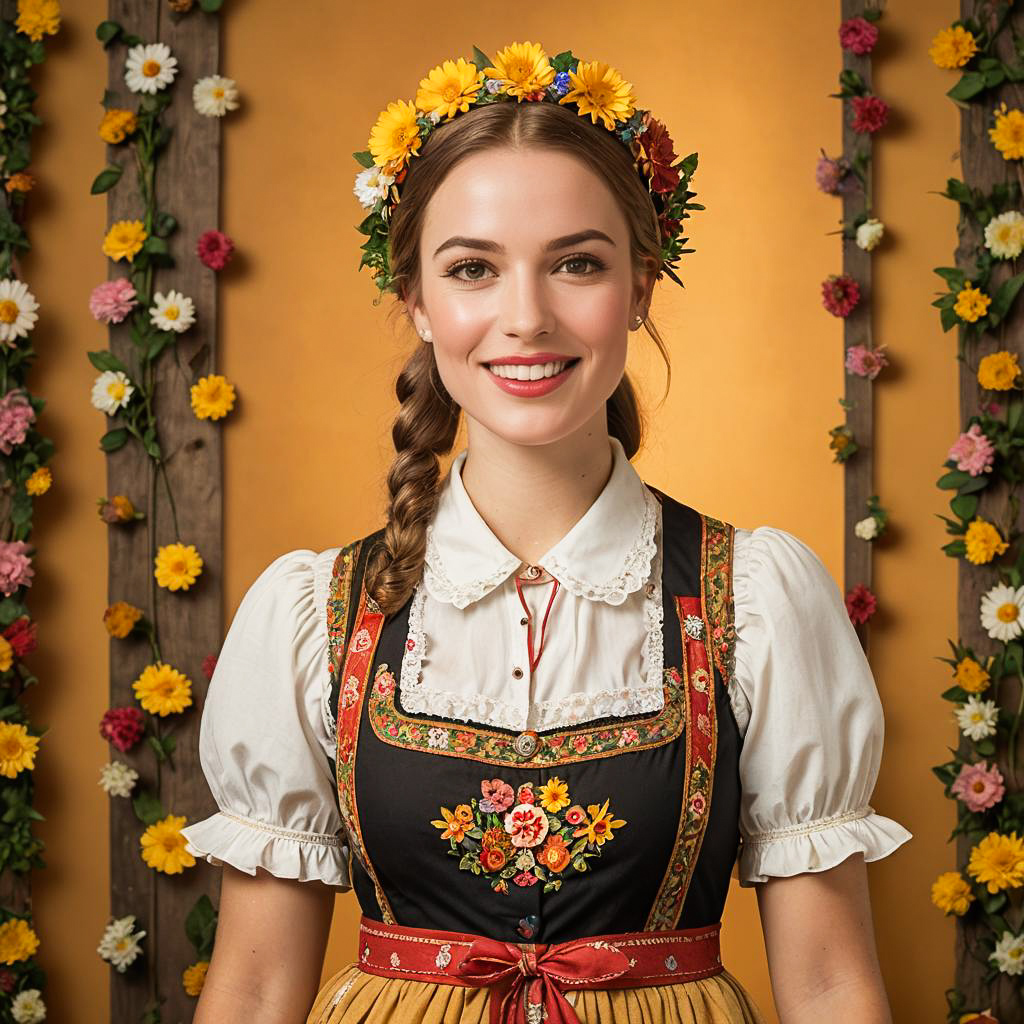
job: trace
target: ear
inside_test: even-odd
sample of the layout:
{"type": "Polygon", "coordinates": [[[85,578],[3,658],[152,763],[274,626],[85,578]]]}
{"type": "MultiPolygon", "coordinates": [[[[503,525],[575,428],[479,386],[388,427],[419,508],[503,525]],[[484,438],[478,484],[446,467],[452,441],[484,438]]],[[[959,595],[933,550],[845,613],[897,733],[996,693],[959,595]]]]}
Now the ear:
{"type": "Polygon", "coordinates": [[[647,269],[639,272],[634,276],[632,295],[632,308],[634,316],[638,315],[646,318],[650,309],[653,291],[657,278],[657,268],[650,264],[647,269]]]}
{"type": "Polygon", "coordinates": [[[419,302],[418,297],[406,297],[404,300],[409,318],[412,323],[414,328],[422,339],[426,340],[430,338],[430,328],[429,321],[419,302]],[[425,333],[427,337],[424,338],[425,333]]]}

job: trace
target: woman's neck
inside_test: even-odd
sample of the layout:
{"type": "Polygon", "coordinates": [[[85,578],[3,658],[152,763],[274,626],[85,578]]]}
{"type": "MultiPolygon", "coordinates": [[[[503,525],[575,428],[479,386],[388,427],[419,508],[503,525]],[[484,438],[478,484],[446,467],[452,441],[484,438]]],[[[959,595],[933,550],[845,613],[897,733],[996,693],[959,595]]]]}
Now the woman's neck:
{"type": "Polygon", "coordinates": [[[574,434],[548,445],[521,445],[510,443],[475,424],[470,424],[468,451],[462,470],[462,483],[475,508],[501,543],[528,564],[534,564],[570,530],[596,500],[610,477],[614,459],[603,416],[599,423],[591,423],[574,434]]]}

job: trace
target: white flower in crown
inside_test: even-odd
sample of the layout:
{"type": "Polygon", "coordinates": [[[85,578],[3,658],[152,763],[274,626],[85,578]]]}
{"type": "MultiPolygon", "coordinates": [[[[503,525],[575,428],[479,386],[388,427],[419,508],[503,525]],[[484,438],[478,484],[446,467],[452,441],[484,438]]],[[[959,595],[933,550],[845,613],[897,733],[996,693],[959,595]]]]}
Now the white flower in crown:
{"type": "Polygon", "coordinates": [[[195,321],[195,313],[193,301],[179,292],[172,289],[165,295],[161,292],[156,292],[153,298],[155,303],[149,310],[151,323],[160,329],[180,333],[188,329],[195,321]]]}
{"type": "Polygon", "coordinates": [[[193,105],[198,114],[205,116],[222,116],[228,111],[238,109],[239,103],[236,82],[232,79],[215,74],[198,79],[193,86],[193,105]]]}
{"type": "Polygon", "coordinates": [[[685,617],[684,622],[684,628],[687,635],[698,641],[703,635],[704,623],[702,619],[698,616],[690,614],[685,617]]]}
{"type": "Polygon", "coordinates": [[[153,94],[171,84],[177,73],[177,61],[166,44],[157,43],[133,46],[128,52],[125,67],[125,82],[132,92],[153,94]]]}
{"type": "Polygon", "coordinates": [[[101,769],[99,784],[109,796],[126,797],[130,796],[135,784],[139,777],[139,773],[124,762],[117,760],[104,764],[101,769]]]}
{"type": "Polygon", "coordinates": [[[389,188],[395,182],[395,176],[384,173],[381,167],[374,165],[357,174],[353,191],[362,206],[367,209],[372,209],[378,200],[387,196],[389,188]]]}
{"type": "Polygon", "coordinates": [[[369,630],[364,627],[357,632],[353,637],[351,644],[351,649],[356,653],[361,653],[366,651],[371,646],[371,639],[369,630]]]}
{"type": "Polygon", "coordinates": [[[16,1024],[39,1024],[46,1019],[46,1008],[41,996],[40,989],[30,988],[20,991],[11,1002],[10,1011],[16,1024]]]}

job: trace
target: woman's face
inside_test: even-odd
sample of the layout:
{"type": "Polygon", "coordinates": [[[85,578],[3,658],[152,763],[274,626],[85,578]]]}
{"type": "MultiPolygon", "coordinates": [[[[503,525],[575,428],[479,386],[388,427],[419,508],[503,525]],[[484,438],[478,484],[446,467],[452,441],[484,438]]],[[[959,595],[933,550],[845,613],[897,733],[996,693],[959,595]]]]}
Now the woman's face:
{"type": "Polygon", "coordinates": [[[629,331],[636,315],[646,315],[654,275],[635,276],[631,264],[627,223],[605,182],[574,157],[554,151],[499,149],[473,155],[456,166],[433,195],[426,210],[420,245],[421,291],[417,302],[409,307],[418,330],[430,329],[438,369],[445,387],[469,418],[470,437],[478,425],[510,443],[533,445],[551,443],[604,420],[604,404],[624,375],[629,331]]]}

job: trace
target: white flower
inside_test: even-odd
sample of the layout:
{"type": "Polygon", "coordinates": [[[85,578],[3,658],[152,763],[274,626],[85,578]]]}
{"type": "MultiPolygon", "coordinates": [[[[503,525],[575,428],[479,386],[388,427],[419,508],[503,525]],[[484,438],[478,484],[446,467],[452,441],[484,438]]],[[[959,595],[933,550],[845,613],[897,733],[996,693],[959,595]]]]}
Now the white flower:
{"type": "Polygon", "coordinates": [[[855,523],[854,529],[855,535],[859,538],[865,540],[873,540],[878,534],[878,524],[875,516],[869,516],[855,523]]]}
{"type": "Polygon", "coordinates": [[[1024,215],[1017,211],[1008,211],[991,219],[984,229],[985,246],[998,258],[1013,259],[1019,256],[1024,246],[1024,215]]]}
{"type": "Polygon", "coordinates": [[[870,251],[874,249],[880,241],[884,232],[884,226],[881,221],[875,218],[869,218],[856,229],[856,244],[863,250],[870,251]]]}
{"type": "Polygon", "coordinates": [[[102,766],[100,784],[106,793],[111,796],[129,797],[135,784],[140,775],[124,762],[115,760],[102,766]]]}
{"type": "Polygon", "coordinates": [[[96,379],[92,389],[91,402],[94,407],[108,415],[113,415],[119,409],[127,405],[135,389],[126,374],[122,371],[104,371],[96,379]]]}
{"type": "Polygon", "coordinates": [[[239,107],[237,86],[233,79],[214,74],[197,80],[194,85],[192,94],[194,107],[197,113],[206,116],[222,116],[228,111],[239,107]]]}
{"type": "Polygon", "coordinates": [[[996,944],[993,953],[989,955],[989,960],[994,960],[1002,973],[1013,975],[1019,975],[1024,973],[1024,936],[1015,936],[1010,932],[1004,930],[1001,937],[996,944]]]}
{"type": "Polygon", "coordinates": [[[166,44],[156,43],[134,46],[129,50],[126,61],[125,82],[132,92],[153,94],[171,84],[177,73],[177,61],[166,44]]]}
{"type": "Polygon", "coordinates": [[[428,731],[428,746],[432,748],[447,748],[449,743],[449,731],[443,728],[433,727],[428,731]]]}
{"type": "Polygon", "coordinates": [[[19,992],[12,1001],[10,1009],[12,1017],[19,1024],[38,1024],[46,1019],[46,1008],[39,989],[31,988],[19,992]]]}
{"type": "Polygon", "coordinates": [[[195,322],[194,307],[192,300],[181,293],[172,289],[167,293],[166,298],[162,292],[156,292],[153,297],[154,305],[149,310],[151,323],[163,330],[174,331],[180,333],[185,331],[195,322]]]}
{"type": "Polygon", "coordinates": [[[992,587],[981,599],[980,612],[981,623],[991,637],[1004,642],[1010,641],[1022,633],[1022,616],[1024,616],[1024,586],[1015,589],[1005,584],[1000,583],[992,587]]]}
{"type": "Polygon", "coordinates": [[[97,950],[100,956],[112,964],[121,974],[141,954],[139,941],[146,935],[145,931],[134,932],[135,915],[129,915],[113,920],[107,925],[97,950]]]}
{"type": "Polygon", "coordinates": [[[0,342],[12,347],[18,337],[26,337],[38,318],[37,312],[38,304],[23,282],[12,278],[0,280],[0,342]]]}
{"type": "Polygon", "coordinates": [[[994,701],[990,700],[983,701],[972,695],[965,704],[958,706],[954,711],[954,716],[958,726],[963,733],[974,741],[985,739],[995,733],[998,716],[998,710],[994,701]]]}
{"type": "Polygon", "coordinates": [[[357,175],[355,181],[354,192],[363,207],[369,209],[373,207],[378,199],[386,196],[390,186],[395,180],[394,176],[383,173],[382,169],[377,164],[365,169],[357,175]]]}
{"type": "Polygon", "coordinates": [[[428,112],[426,116],[428,120],[430,120],[433,125],[437,124],[441,118],[441,112],[435,109],[428,112]]]}

